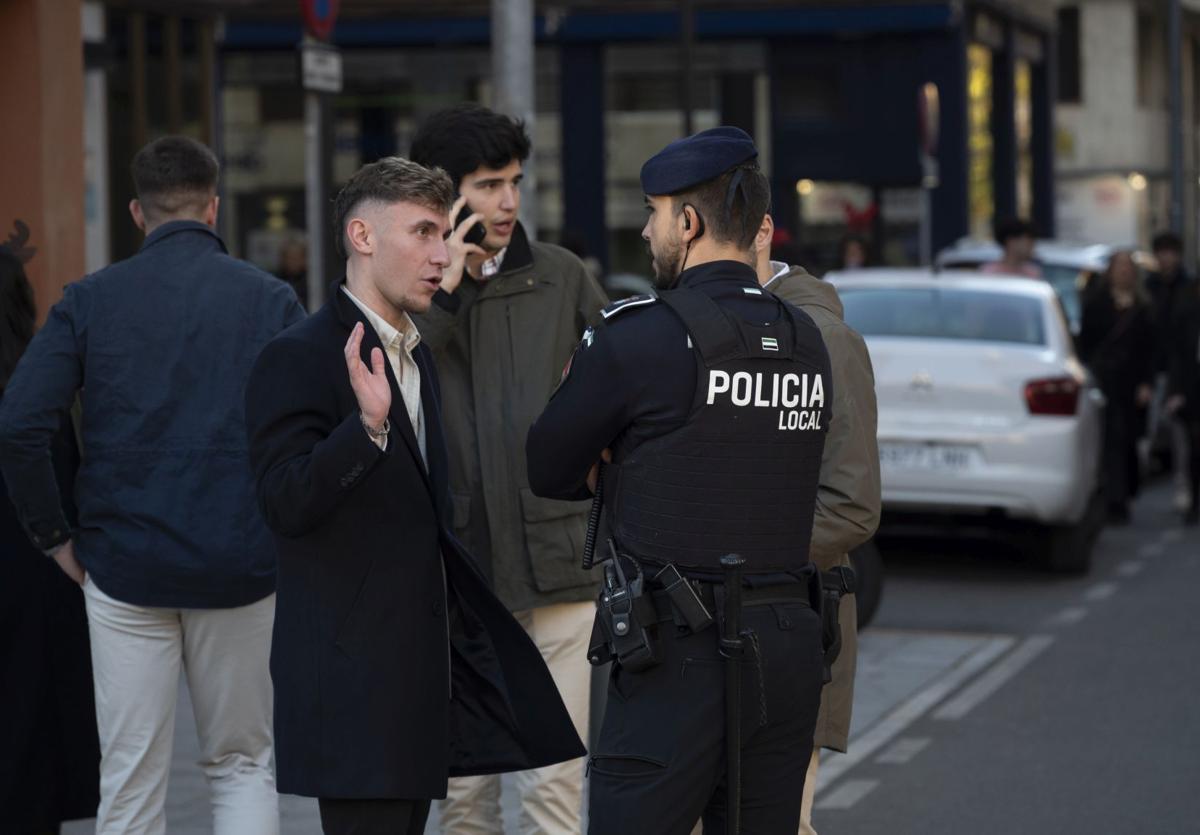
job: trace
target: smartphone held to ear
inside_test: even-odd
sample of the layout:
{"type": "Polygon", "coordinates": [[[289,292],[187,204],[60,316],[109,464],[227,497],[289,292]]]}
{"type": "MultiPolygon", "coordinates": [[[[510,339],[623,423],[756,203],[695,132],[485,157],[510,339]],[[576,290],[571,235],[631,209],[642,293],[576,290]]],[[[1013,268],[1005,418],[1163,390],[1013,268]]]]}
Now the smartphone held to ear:
{"type": "MultiPolygon", "coordinates": [[[[482,243],[486,235],[486,229],[482,223],[476,222],[467,232],[464,237],[464,242],[471,244],[478,245],[482,243]]],[[[453,222],[455,231],[473,213],[469,205],[464,203],[463,207],[455,217],[453,222]]]]}

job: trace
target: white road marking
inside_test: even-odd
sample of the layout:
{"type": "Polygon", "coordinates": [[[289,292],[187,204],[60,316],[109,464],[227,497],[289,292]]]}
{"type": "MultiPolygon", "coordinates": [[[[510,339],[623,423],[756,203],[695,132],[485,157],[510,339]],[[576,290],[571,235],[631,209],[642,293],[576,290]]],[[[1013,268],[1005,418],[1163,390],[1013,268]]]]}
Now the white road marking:
{"type": "Polygon", "coordinates": [[[1146,565],[1142,562],[1130,560],[1121,563],[1116,566],[1117,573],[1125,577],[1131,577],[1141,572],[1146,565]]]}
{"type": "Polygon", "coordinates": [[[913,738],[909,737],[898,740],[875,760],[878,764],[895,764],[900,765],[908,763],[912,759],[932,742],[932,738],[913,738]]]}
{"type": "Polygon", "coordinates": [[[962,718],[978,705],[991,696],[1022,669],[1050,646],[1054,640],[1053,636],[1035,635],[1026,639],[1007,656],[934,713],[932,718],[943,720],[957,720],[962,718]]]}
{"type": "Polygon", "coordinates": [[[846,810],[851,808],[870,792],[878,786],[880,781],[876,780],[851,780],[845,782],[837,789],[819,802],[815,803],[813,808],[817,810],[846,810]]]}
{"type": "Polygon", "coordinates": [[[1104,600],[1112,596],[1119,590],[1119,586],[1115,583],[1111,582],[1105,582],[1096,585],[1090,588],[1085,592],[1084,596],[1087,600],[1095,602],[1104,600]]]}
{"type": "Polygon", "coordinates": [[[1141,546],[1138,550],[1138,556],[1143,557],[1156,557],[1161,555],[1165,549],[1163,544],[1158,542],[1151,542],[1141,546]]]}
{"type": "Polygon", "coordinates": [[[1089,610],[1086,607],[1078,606],[1076,607],[1069,607],[1063,610],[1051,618],[1046,621],[1047,625],[1073,625],[1082,621],[1087,615],[1089,610]]]}
{"type": "Polygon", "coordinates": [[[976,650],[961,660],[941,677],[913,695],[856,738],[848,753],[829,758],[828,763],[822,761],[815,790],[818,794],[846,772],[869,758],[964,683],[986,668],[1015,644],[1015,638],[1008,636],[996,636],[987,640],[976,650]]]}

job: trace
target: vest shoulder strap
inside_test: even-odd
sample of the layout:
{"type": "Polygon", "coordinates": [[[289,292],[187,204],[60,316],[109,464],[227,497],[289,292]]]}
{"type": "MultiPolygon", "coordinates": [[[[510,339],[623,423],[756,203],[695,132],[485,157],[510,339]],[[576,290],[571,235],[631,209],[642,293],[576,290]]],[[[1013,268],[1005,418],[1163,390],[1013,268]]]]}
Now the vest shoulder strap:
{"type": "Polygon", "coordinates": [[[734,359],[745,354],[740,333],[719,305],[705,293],[689,288],[679,288],[662,292],[659,297],[683,322],[696,348],[706,365],[714,366],[734,359]]]}

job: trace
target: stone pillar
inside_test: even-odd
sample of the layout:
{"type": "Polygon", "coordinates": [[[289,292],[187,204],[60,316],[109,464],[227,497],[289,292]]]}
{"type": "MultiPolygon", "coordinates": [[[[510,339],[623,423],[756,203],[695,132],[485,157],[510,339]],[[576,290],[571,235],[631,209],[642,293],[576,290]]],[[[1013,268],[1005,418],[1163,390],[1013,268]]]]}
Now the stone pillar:
{"type": "Polygon", "coordinates": [[[28,245],[37,251],[26,267],[36,295],[40,323],[51,305],[60,299],[63,286],[82,277],[85,269],[84,180],[84,74],[80,0],[6,0],[0,4],[0,60],[4,81],[0,86],[0,113],[6,114],[6,128],[0,134],[0,240],[8,240],[15,220],[22,220],[30,229],[28,245]]]}

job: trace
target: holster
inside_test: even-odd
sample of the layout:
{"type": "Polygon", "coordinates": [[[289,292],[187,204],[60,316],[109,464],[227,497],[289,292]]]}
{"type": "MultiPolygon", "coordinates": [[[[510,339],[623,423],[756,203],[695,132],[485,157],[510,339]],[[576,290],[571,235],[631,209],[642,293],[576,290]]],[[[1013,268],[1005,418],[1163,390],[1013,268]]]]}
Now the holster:
{"type": "Polygon", "coordinates": [[[590,663],[597,666],[613,660],[631,672],[641,671],[660,663],[661,656],[657,626],[657,611],[645,585],[640,566],[634,565],[636,573],[633,580],[626,580],[618,562],[621,558],[614,555],[613,560],[605,564],[605,581],[597,601],[597,613],[589,643],[588,658],[590,663]]]}
{"type": "Polygon", "coordinates": [[[840,601],[845,594],[853,594],[856,589],[856,576],[853,568],[846,566],[837,566],[827,572],[821,572],[820,577],[821,594],[822,638],[824,652],[823,675],[823,683],[829,683],[832,679],[832,668],[840,653],[842,646],[842,635],[839,617],[840,601]]]}

